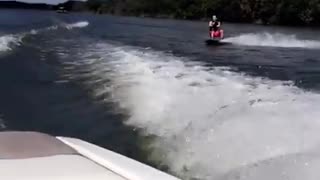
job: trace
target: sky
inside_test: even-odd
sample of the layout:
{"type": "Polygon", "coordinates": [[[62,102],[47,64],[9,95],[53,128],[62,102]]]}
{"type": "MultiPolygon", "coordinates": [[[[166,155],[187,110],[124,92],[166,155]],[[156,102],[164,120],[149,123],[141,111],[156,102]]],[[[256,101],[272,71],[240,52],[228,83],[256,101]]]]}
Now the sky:
{"type": "MultiPolygon", "coordinates": [[[[41,3],[52,4],[56,4],[67,1],[65,0],[16,0],[18,1],[32,3],[41,3]]],[[[0,0],[1,1],[6,1],[4,0],[0,0]]]]}

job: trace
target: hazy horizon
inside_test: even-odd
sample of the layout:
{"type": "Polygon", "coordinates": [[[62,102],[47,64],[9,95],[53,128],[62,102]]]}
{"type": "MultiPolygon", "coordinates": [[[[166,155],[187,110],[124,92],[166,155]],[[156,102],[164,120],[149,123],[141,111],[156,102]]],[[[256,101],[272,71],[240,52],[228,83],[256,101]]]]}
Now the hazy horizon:
{"type": "MultiPolygon", "coordinates": [[[[57,4],[62,3],[68,1],[66,0],[11,0],[14,1],[24,2],[31,3],[40,3],[53,4],[57,4]]],[[[7,0],[0,0],[1,1],[9,1],[7,0]]],[[[85,1],[83,0],[77,0],[80,1],[85,1]]]]}

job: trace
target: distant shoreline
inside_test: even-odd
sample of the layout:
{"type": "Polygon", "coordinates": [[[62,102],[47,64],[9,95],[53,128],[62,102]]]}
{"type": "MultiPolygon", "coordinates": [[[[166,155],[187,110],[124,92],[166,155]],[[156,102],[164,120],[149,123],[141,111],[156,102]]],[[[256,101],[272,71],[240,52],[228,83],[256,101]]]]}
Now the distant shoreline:
{"type": "Polygon", "coordinates": [[[60,7],[64,7],[67,11],[78,11],[76,12],[83,11],[89,11],[89,10],[86,6],[86,2],[80,1],[68,1],[64,3],[56,4],[58,5],[53,5],[42,3],[30,3],[14,1],[0,1],[0,9],[30,9],[34,10],[51,11],[55,11],[59,10],[60,7]]]}
{"type": "MultiPolygon", "coordinates": [[[[91,0],[86,1],[88,2],[71,0],[55,5],[40,3],[31,3],[12,1],[0,1],[0,9],[17,9],[49,11],[58,11],[60,7],[63,7],[66,12],[84,12],[98,14],[104,15],[103,14],[119,16],[127,16],[144,18],[167,19],[185,20],[198,21],[207,21],[211,19],[206,16],[200,17],[202,16],[191,17],[193,16],[177,16],[170,13],[157,13],[159,14],[154,13],[150,14],[151,13],[144,13],[138,12],[134,13],[122,8],[116,9],[103,9],[103,4],[99,4],[93,8],[91,4],[90,6],[91,0]]],[[[225,15],[226,16],[221,16],[221,22],[237,23],[241,24],[245,23],[249,24],[264,25],[268,26],[269,25],[281,26],[294,27],[320,27],[320,22],[317,24],[302,24],[304,23],[297,24],[288,22],[284,23],[278,23],[266,21],[259,19],[246,20],[244,19],[235,19],[229,18],[225,15]]],[[[114,8],[113,6],[109,8],[114,8]]]]}

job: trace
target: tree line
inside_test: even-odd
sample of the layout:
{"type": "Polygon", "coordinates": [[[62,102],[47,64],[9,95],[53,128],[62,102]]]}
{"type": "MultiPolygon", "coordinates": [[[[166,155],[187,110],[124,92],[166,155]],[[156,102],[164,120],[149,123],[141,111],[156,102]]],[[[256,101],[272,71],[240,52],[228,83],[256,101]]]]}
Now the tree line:
{"type": "Polygon", "coordinates": [[[291,25],[320,25],[320,0],[87,0],[87,8],[98,13],[106,13],[120,15],[147,16],[150,17],[160,17],[186,19],[205,19],[209,18],[214,14],[218,15],[221,20],[231,22],[242,22],[268,24],[291,25]]]}

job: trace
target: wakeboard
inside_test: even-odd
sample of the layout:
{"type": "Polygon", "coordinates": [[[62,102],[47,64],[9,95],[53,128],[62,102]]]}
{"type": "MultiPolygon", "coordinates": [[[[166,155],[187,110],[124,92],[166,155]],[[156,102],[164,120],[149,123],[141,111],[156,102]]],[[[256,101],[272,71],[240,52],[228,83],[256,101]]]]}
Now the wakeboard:
{"type": "Polygon", "coordinates": [[[206,45],[213,46],[215,46],[224,45],[228,43],[221,40],[223,39],[209,39],[205,40],[206,45]]]}

